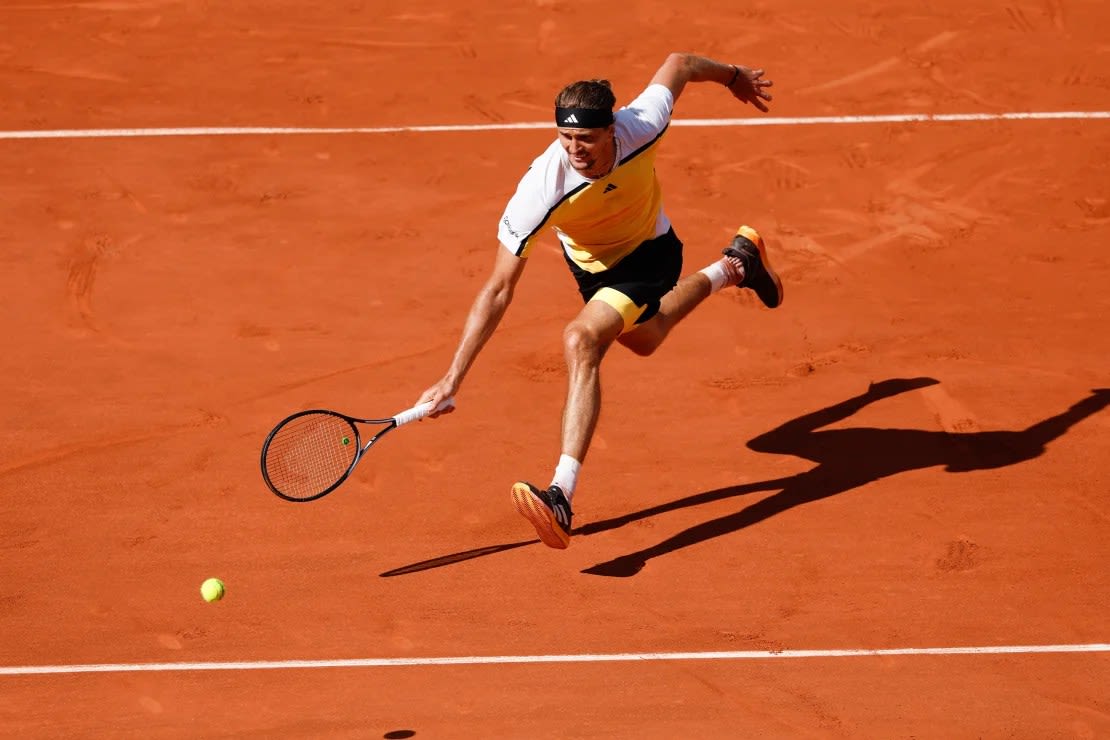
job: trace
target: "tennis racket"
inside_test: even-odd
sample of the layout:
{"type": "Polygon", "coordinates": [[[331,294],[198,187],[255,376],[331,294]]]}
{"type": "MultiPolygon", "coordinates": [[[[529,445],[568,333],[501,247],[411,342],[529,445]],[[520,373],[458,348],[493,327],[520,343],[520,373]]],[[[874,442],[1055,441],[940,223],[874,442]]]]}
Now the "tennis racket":
{"type": "Polygon", "coordinates": [[[279,497],[291,502],[305,502],[318,499],[338,488],[350,475],[367,450],[387,433],[398,427],[423,418],[436,410],[444,410],[454,405],[453,399],[446,399],[435,410],[430,403],[421,404],[388,418],[378,419],[360,419],[326,409],[315,409],[298,412],[282,420],[267,436],[261,451],[261,470],[264,481],[271,491],[279,497]],[[359,425],[373,425],[381,428],[363,445],[359,425]]]}

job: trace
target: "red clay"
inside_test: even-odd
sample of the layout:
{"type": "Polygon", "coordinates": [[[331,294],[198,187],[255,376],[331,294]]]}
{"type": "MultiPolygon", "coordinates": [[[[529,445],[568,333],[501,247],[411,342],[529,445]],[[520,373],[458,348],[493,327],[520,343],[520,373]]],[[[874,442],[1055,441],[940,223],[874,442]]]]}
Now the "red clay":
{"type": "MultiPolygon", "coordinates": [[[[287,504],[264,489],[257,450],[273,422],[315,405],[373,417],[405,409],[446,367],[469,303],[494,258],[497,217],[522,171],[552,136],[546,131],[0,140],[2,386],[0,666],[535,654],[1079,644],[1110,642],[1108,472],[1107,356],[1110,121],[1063,121],[672,128],[659,161],[667,209],[685,243],[688,272],[715,258],[741,222],[761,230],[786,285],[786,303],[772,313],[738,291],[709,300],[648,360],[615,348],[605,360],[603,417],[575,499],[576,536],[565,553],[542,546],[509,501],[510,483],[551,474],[565,382],[559,336],[579,300],[552,238],[535,253],[510,312],[467,380],[453,415],[400,429],[374,449],[345,487],[313,504],[287,504]],[[196,590],[211,575],[227,582],[227,598],[207,605],[196,590]]],[[[607,76],[627,102],[673,49],[763,66],[776,84],[771,116],[1105,110],[1110,77],[1107,5],[1093,1],[987,5],[862,2],[847,10],[808,0],[747,7],[711,0],[693,11],[657,2],[587,7],[555,0],[461,8],[450,3],[279,4],[123,1],[13,4],[0,11],[4,131],[195,126],[378,126],[546,121],[555,90],[576,77],[607,76]]],[[[0,735],[35,736],[641,737],[1097,737],[1110,735],[1110,656],[1070,654],[0,676],[0,735]]],[[[676,118],[756,118],[717,89],[701,85],[685,92],[676,118]]]]}

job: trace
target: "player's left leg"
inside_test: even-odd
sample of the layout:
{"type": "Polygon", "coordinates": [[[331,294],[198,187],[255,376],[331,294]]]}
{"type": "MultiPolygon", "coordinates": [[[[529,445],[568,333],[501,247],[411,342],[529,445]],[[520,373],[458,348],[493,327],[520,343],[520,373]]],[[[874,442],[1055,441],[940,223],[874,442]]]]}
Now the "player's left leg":
{"type": "Polygon", "coordinates": [[[700,272],[683,277],[660,301],[659,310],[648,320],[635,326],[619,338],[620,343],[638,355],[647,356],[653,353],[662,343],[671,330],[698,305],[711,294],[711,283],[709,278],[700,272]]]}
{"type": "Polygon", "coordinates": [[[648,319],[640,323],[620,337],[620,342],[639,355],[650,355],[658,348],[673,328],[712,293],[729,286],[752,289],[766,306],[773,309],[782,303],[783,287],[780,279],[769,263],[764,241],[755,229],[742,225],[719,260],[697,272],[683,278],[659,300],[659,310],[648,319]]]}

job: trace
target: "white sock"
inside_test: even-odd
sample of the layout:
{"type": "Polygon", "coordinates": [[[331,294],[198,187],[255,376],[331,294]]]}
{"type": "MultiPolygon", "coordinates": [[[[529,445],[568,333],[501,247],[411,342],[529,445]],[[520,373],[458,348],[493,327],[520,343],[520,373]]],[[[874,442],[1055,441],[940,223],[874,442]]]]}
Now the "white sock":
{"type": "Polygon", "coordinates": [[[569,504],[571,500],[577,483],[577,478],[581,467],[581,463],[573,457],[563,454],[560,457],[554,473],[552,484],[558,485],[563,492],[569,504]]]}
{"type": "Polygon", "coordinates": [[[711,285],[711,293],[714,293],[730,285],[735,283],[730,267],[726,260],[723,258],[698,271],[709,278],[711,285]]]}

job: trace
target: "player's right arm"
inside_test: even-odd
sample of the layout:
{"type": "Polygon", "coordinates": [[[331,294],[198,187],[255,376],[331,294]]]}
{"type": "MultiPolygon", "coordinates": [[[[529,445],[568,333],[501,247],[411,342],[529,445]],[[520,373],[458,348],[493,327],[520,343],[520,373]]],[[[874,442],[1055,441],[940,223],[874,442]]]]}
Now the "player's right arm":
{"type": "MultiPolygon", "coordinates": [[[[474,361],[500,322],[512,300],[515,287],[527,261],[499,244],[491,273],[477,295],[469,311],[458,347],[446,374],[419,397],[418,404],[430,402],[437,406],[443,401],[454,396],[474,361]]],[[[444,411],[432,414],[431,418],[453,411],[453,406],[444,411]]]]}

